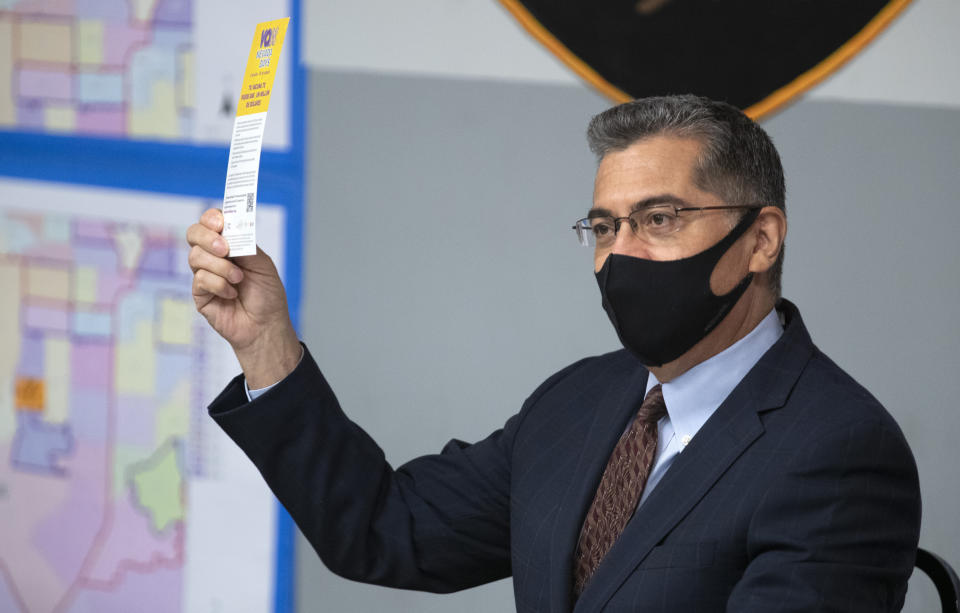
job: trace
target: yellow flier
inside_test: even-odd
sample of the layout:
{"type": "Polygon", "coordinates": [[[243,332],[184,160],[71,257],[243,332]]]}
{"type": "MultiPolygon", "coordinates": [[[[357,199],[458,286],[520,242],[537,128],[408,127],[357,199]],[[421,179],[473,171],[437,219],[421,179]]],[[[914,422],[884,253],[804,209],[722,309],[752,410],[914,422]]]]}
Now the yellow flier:
{"type": "Polygon", "coordinates": [[[289,17],[277,20],[264,22],[257,25],[244,75],[239,102],[237,106],[237,117],[267,111],[287,27],[289,22],[289,17]]]}

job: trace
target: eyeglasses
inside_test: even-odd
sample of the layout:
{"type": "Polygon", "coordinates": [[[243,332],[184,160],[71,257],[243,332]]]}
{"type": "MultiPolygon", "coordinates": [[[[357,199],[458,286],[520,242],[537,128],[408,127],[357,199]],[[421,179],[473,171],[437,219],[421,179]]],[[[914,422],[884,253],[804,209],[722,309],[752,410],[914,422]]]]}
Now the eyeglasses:
{"type": "Polygon", "coordinates": [[[623,221],[628,221],[630,229],[640,239],[654,243],[680,230],[704,211],[715,210],[730,210],[743,209],[750,210],[763,208],[763,205],[734,205],[695,207],[681,207],[669,204],[658,204],[639,209],[624,217],[617,217],[597,215],[579,219],[572,227],[581,245],[587,247],[608,248],[612,246],[623,221]]]}

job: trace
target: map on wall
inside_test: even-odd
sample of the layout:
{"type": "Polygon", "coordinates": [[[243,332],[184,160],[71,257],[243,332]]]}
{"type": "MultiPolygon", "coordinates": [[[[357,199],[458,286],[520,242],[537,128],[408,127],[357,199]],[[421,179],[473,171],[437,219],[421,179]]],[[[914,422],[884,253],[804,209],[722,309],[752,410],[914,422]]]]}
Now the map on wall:
{"type": "MultiPolygon", "coordinates": [[[[0,334],[0,493],[0,611],[19,613],[141,611],[150,612],[271,611],[274,591],[276,511],[273,498],[254,468],[206,415],[206,405],[238,369],[230,351],[194,310],[184,230],[208,204],[198,199],[166,197],[132,192],[0,180],[0,334]]],[[[261,243],[279,256],[283,232],[283,209],[266,205],[259,213],[261,243]]]]}
{"type": "MultiPolygon", "coordinates": [[[[289,16],[289,1],[281,0],[83,0],[0,0],[0,129],[113,138],[228,144],[244,66],[256,22],[289,16]]],[[[272,114],[265,137],[266,147],[287,148],[289,141],[287,111],[272,114]]],[[[279,99],[289,100],[290,59],[279,71],[277,86],[279,99]]]]}

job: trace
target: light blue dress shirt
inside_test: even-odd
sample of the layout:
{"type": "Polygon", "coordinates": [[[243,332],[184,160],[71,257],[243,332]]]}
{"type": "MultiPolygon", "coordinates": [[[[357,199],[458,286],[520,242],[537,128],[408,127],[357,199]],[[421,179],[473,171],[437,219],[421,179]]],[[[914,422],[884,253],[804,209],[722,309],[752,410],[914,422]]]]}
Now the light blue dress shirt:
{"type": "Polygon", "coordinates": [[[266,387],[252,390],[248,387],[245,379],[244,384],[245,390],[249,401],[253,400],[265,393],[279,383],[279,382],[270,385],[266,387]]]}
{"type": "MultiPolygon", "coordinates": [[[[652,470],[638,505],[642,505],[676,458],[725,399],[783,333],[783,327],[777,312],[774,308],[752,331],[728,348],[661,386],[667,413],[658,423],[659,436],[657,452],[652,470]]],[[[660,382],[650,373],[646,388],[647,392],[660,382]]]]}

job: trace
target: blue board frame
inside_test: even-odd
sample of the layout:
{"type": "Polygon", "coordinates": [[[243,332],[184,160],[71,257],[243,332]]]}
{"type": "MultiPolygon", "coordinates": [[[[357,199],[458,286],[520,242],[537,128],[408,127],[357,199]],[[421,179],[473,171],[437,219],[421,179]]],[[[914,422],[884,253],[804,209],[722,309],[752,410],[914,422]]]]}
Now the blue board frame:
{"type": "MultiPolygon", "coordinates": [[[[221,200],[229,150],[229,146],[198,146],[145,141],[65,136],[0,130],[0,176],[145,191],[221,200]],[[110,173],[101,172],[108,165],[110,173]]],[[[291,53],[290,148],[284,151],[265,150],[261,157],[258,199],[264,202],[278,203],[284,208],[286,217],[285,280],[291,318],[298,329],[302,278],[302,243],[306,117],[306,71],[301,62],[301,0],[289,0],[291,24],[287,37],[287,52],[291,53]]],[[[274,613],[294,613],[294,523],[284,507],[277,502],[276,517],[275,578],[274,613]]]]}

